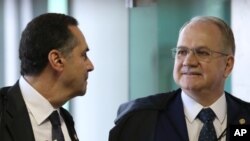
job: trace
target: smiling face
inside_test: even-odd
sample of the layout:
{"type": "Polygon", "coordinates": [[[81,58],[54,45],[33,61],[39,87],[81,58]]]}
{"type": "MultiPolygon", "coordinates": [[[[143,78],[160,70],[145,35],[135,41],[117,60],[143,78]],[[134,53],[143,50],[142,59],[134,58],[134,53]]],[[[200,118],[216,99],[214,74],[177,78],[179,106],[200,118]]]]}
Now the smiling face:
{"type": "Polygon", "coordinates": [[[74,47],[72,51],[69,55],[65,57],[65,64],[63,73],[64,87],[68,88],[68,90],[70,90],[72,95],[69,97],[72,97],[80,95],[84,95],[86,91],[87,85],[88,73],[94,69],[94,67],[87,55],[87,52],[89,49],[82,33],[77,26],[73,26],[68,27],[75,37],[77,41],[77,43],[76,47],[74,47]]]}
{"type": "MultiPolygon", "coordinates": [[[[228,56],[213,57],[207,62],[202,61],[198,60],[192,51],[190,51],[185,58],[181,59],[176,58],[175,61],[173,74],[175,82],[185,91],[187,92],[189,91],[202,93],[203,91],[210,92],[216,92],[224,90],[224,85],[226,77],[230,74],[233,64],[228,64],[228,56]]],[[[184,47],[190,49],[198,48],[203,47],[208,48],[215,51],[221,52],[225,52],[222,38],[222,34],[217,26],[210,22],[195,21],[188,24],[185,27],[180,33],[177,45],[177,47],[184,47]]]]}

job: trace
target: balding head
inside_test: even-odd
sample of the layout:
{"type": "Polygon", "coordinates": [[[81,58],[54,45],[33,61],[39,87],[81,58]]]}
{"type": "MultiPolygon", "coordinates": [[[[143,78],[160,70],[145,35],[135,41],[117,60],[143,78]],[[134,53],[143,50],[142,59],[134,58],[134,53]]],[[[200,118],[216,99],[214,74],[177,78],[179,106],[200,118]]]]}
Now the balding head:
{"type": "Polygon", "coordinates": [[[227,25],[224,21],[219,18],[211,16],[198,16],[193,18],[184,24],[180,30],[180,32],[188,25],[193,23],[200,22],[209,22],[213,24],[218,27],[221,33],[224,47],[224,50],[233,55],[235,54],[235,43],[234,36],[232,30],[229,25],[227,25]]]}

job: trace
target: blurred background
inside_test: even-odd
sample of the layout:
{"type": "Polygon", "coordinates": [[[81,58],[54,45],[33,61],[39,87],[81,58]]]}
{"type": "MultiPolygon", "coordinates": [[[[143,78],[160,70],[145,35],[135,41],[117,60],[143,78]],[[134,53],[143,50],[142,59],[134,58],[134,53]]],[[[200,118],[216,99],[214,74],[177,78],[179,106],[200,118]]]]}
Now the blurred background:
{"type": "Polygon", "coordinates": [[[88,89],[85,96],[75,98],[64,106],[74,115],[76,128],[80,140],[93,141],[107,141],[109,130],[113,127],[117,109],[120,104],[133,99],[176,89],[177,87],[174,82],[172,77],[173,61],[170,50],[171,48],[175,47],[179,30],[183,23],[194,16],[203,15],[217,16],[225,20],[232,28],[235,35],[236,45],[236,61],[232,75],[228,78],[225,89],[243,100],[250,101],[250,85],[248,73],[250,68],[249,42],[250,24],[250,0],[0,0],[0,87],[14,84],[20,76],[19,69],[18,49],[21,32],[32,18],[46,12],[51,12],[64,13],[75,17],[79,22],[79,26],[85,36],[90,49],[89,56],[95,66],[95,70],[89,74],[88,89]]]}

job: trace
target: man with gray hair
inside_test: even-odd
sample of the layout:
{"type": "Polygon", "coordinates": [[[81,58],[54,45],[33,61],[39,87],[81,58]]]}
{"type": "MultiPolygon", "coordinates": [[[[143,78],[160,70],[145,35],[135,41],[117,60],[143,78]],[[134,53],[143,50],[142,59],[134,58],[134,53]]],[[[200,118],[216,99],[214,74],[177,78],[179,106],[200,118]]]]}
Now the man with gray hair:
{"type": "Polygon", "coordinates": [[[229,140],[229,131],[230,125],[250,124],[250,104],[239,99],[233,96],[224,90],[225,81],[232,71],[234,64],[235,45],[234,38],[231,28],[222,20],[216,17],[208,16],[200,16],[193,18],[182,26],[180,31],[176,48],[172,48],[172,53],[175,60],[173,73],[173,77],[176,83],[180,88],[174,91],[137,99],[121,105],[118,111],[118,116],[115,122],[115,127],[110,132],[109,141],[189,141],[213,141],[220,140],[222,141],[229,140]]]}

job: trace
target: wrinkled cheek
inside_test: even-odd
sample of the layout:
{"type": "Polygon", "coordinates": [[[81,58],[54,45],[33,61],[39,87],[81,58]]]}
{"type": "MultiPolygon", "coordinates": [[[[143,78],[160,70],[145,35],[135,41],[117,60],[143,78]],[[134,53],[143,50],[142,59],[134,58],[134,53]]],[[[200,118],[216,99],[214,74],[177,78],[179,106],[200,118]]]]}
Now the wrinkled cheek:
{"type": "Polygon", "coordinates": [[[184,78],[186,77],[180,77],[178,83],[179,86],[184,89],[188,89],[192,88],[196,86],[196,82],[192,81],[189,81],[191,80],[184,78]]]}
{"type": "Polygon", "coordinates": [[[184,86],[185,85],[192,83],[189,81],[191,80],[184,78],[186,77],[182,77],[178,80],[181,81],[179,83],[184,86]]]}
{"type": "Polygon", "coordinates": [[[181,77],[179,73],[178,72],[174,72],[173,75],[174,80],[177,85],[180,85],[181,81],[180,83],[181,80],[181,77]]]}
{"type": "Polygon", "coordinates": [[[180,78],[180,74],[181,75],[179,70],[177,66],[177,64],[175,64],[173,71],[173,77],[176,83],[178,84],[180,78]]]}

